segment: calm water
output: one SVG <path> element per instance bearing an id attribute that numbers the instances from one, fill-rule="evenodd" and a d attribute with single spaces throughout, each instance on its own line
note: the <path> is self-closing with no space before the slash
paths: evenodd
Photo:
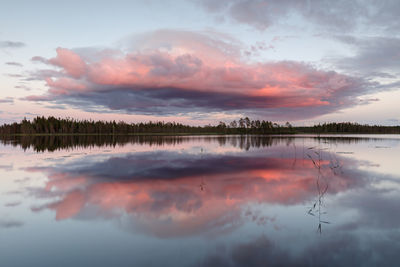
<path id="1" fill-rule="evenodd" d="M 312 136 L 280 137 L 132 137 L 119 138 L 102 137 L 27 138 L 3 141 L 0 150 L 0 266 L 397 266 L 400 262 L 400 136 L 355 136 L 348 137 L 329 137 L 317 138 Z"/>

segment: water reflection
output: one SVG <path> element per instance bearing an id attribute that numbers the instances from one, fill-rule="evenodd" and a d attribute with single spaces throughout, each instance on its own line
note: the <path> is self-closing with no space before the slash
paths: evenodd
<path id="1" fill-rule="evenodd" d="M 360 151 L 375 151 L 375 146 L 389 146 L 393 140 L 345 138 L 327 138 L 310 137 L 298 138 L 288 137 L 183 137 L 135 136 L 105 144 L 98 140 L 98 146 L 117 146 L 106 153 L 81 153 L 69 158 L 62 154 L 55 164 L 44 159 L 54 153 L 48 153 L 18 169 L 26 175 L 44 177 L 44 184 L 25 186 L 26 196 L 34 199 L 29 206 L 34 217 L 49 214 L 55 218 L 55 224 L 84 222 L 88 232 L 94 222 L 114 222 L 113 231 L 121 231 L 134 237 L 124 243 L 135 242 L 141 245 L 151 243 L 153 265 L 149 263 L 149 254 L 135 254 L 135 259 L 124 253 L 123 265 L 218 266 L 325 266 L 351 265 L 374 266 L 392 265 L 400 260 L 397 252 L 400 248 L 400 210 L 399 177 L 395 174 L 380 172 L 374 158 L 368 152 L 369 160 L 357 158 Z M 165 244 L 176 248 L 175 239 L 191 250 L 183 255 L 174 254 L 174 260 L 168 261 L 163 253 Z M 19 141 L 12 143 L 25 149 L 32 145 L 35 151 L 55 151 L 60 148 L 55 145 L 40 145 L 40 141 L 25 142 Z M 25 224 L 17 220 L 0 222 L 0 227 L 15 229 L 23 228 Z M 8 200 L 7 208 L 21 208 L 21 202 Z M 65 147 L 85 146 L 79 138 Z M 102 239 L 101 235 L 96 240 L 107 243 L 112 241 Z M 97 144 L 88 142 L 88 147 Z"/>
<path id="2" fill-rule="evenodd" d="M 318 186 L 329 179 L 329 192 L 322 193 L 333 194 L 366 184 L 366 173 L 357 172 L 357 162 L 344 164 L 345 171 L 338 174 L 332 172 L 332 158 L 342 163 L 344 159 L 333 155 L 328 151 L 321 152 L 317 172 L 314 160 L 302 157 L 299 164 L 293 165 L 294 161 L 292 147 L 279 146 L 266 151 L 256 151 L 244 154 L 198 154 L 170 151 L 155 151 L 136 153 L 131 153 L 99 159 L 95 156 L 77 160 L 64 165 L 45 167 L 35 167 L 26 169 L 31 172 L 44 172 L 48 178 L 47 186 L 34 193 L 44 196 L 56 196 L 61 199 L 32 210 L 39 211 L 45 207 L 55 211 L 57 221 L 77 216 L 84 216 L 86 210 L 97 209 L 97 216 L 118 216 L 128 214 L 134 217 L 132 221 L 142 230 L 163 237 L 190 235 L 196 233 L 210 232 L 214 234 L 238 227 L 247 219 L 262 223 L 273 220 L 267 217 L 258 217 L 249 210 L 243 213 L 243 206 L 253 203 L 263 203 L 289 205 L 311 202 L 316 198 L 321 205 L 322 195 Z"/>
<path id="3" fill-rule="evenodd" d="M 114 135 L 49 135 L 37 136 L 24 135 L 20 136 L 0 136 L 0 142 L 4 145 L 11 145 L 15 147 L 20 147 L 25 150 L 32 149 L 37 152 L 51 152 L 66 149 L 101 147 L 108 147 L 113 148 L 129 144 L 133 145 L 136 144 L 152 146 L 172 146 L 185 143 L 202 142 L 215 143 L 221 146 L 228 145 L 246 150 L 252 147 L 257 148 L 281 144 L 291 145 L 295 139 L 303 138 L 312 139 L 321 143 L 331 143 L 348 144 L 366 142 L 373 140 L 381 140 L 381 137 L 356 137 L 346 136 L 342 137 L 328 136 L 264 136 L 262 137 L 254 135 L 228 136 L 162 136 Z"/>

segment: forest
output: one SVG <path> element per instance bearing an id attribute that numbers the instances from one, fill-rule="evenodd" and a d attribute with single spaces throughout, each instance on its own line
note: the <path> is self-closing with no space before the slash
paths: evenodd
<path id="1" fill-rule="evenodd" d="M 111 121 L 78 120 L 69 118 L 56 118 L 51 116 L 46 118 L 42 116 L 29 121 L 25 118 L 19 123 L 3 124 L 0 128 L 0 136 L 19 135 L 140 135 L 157 134 L 161 135 L 194 134 L 299 134 L 303 133 L 322 134 L 348 133 L 369 134 L 400 134 L 400 126 L 361 125 L 363 124 L 346 122 L 342 123 L 325 123 L 307 127 L 303 126 L 293 126 L 288 122 L 282 125 L 265 120 L 252 120 L 247 117 L 232 121 L 231 123 L 220 122 L 216 125 L 192 126 L 174 122 L 151 122 L 130 123 Z"/>

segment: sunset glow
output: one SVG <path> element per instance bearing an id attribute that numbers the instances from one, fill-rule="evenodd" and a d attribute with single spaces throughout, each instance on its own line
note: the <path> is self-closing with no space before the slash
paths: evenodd
<path id="1" fill-rule="evenodd" d="M 392 19 L 399 5 L 354 4 L 345 15 L 339 11 L 341 3 L 333 4 L 322 2 L 304 3 L 300 1 L 290 4 L 277 1 L 245 0 L 223 1 L 217 5 L 209 1 L 174 1 L 174 6 L 186 11 L 177 16 L 174 12 L 166 13 L 164 4 L 156 0 L 152 1 L 153 9 L 141 2 L 119 5 L 121 19 L 107 20 L 105 3 L 95 5 L 70 2 L 69 7 L 76 6 L 75 15 L 82 18 L 72 22 L 73 31 L 51 20 L 56 4 L 48 5 L 44 8 L 26 3 L 48 26 L 38 30 L 30 13 L 12 27 L 13 31 L 5 30 L 13 22 L 11 12 L 3 12 L 4 30 L 0 39 L 3 70 L 0 97 L 1 122 L 17 121 L 25 117 L 54 114 L 63 117 L 116 119 L 131 122 L 154 120 L 180 121 L 192 125 L 214 123 L 244 116 L 281 122 L 290 121 L 298 125 L 329 121 L 354 121 L 373 124 L 394 125 L 398 123 L 400 114 L 391 101 L 399 97 L 398 84 L 399 64 L 395 61 L 399 39 L 394 33 L 398 26 Z M 92 25 L 90 17 L 83 17 L 83 11 L 102 18 L 96 28 L 87 29 Z M 16 10 L 17 4 L 7 3 L 4 10 Z M 163 17 L 162 24 L 153 22 L 150 17 Z M 374 111 L 372 116 L 365 116 L 365 110 Z M 59 14 L 60 20 L 67 19 L 67 14 Z M 125 9 L 133 12 L 125 19 Z M 142 16 L 151 12 L 149 19 Z"/>

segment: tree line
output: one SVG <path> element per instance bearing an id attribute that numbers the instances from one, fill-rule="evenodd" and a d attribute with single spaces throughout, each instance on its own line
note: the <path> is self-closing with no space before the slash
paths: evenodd
<path id="1" fill-rule="evenodd" d="M 358 123 L 343 122 L 341 123 L 327 123 L 315 125 L 311 127 L 295 127 L 295 131 L 299 133 L 303 132 L 306 133 L 322 134 L 337 133 L 347 133 L 370 134 L 400 134 L 400 126 L 387 126 L 358 124 Z"/>
<path id="2" fill-rule="evenodd" d="M 294 127 L 288 122 L 283 125 L 264 120 L 251 120 L 247 117 L 243 118 L 227 123 L 221 121 L 218 125 L 192 126 L 174 122 L 151 122 L 130 123 L 110 121 L 77 120 L 69 118 L 56 118 L 52 116 L 47 117 L 41 116 L 28 121 L 25 117 L 20 123 L 3 124 L 0 128 L 0 135 L 38 135 L 43 134 L 50 135 L 57 134 L 66 135 L 70 134 L 97 135 L 114 135 L 137 134 L 280 134 L 313 133 L 317 134 L 328 133 L 359 133 L 396 134 L 400 133 L 400 126 L 391 126 L 363 125 L 355 123 L 328 123 L 320 124 L 308 127 Z"/>
<path id="3" fill-rule="evenodd" d="M 104 121 L 82 120 L 77 120 L 69 118 L 56 118 L 51 116 L 47 117 L 37 117 L 32 120 L 23 119 L 20 123 L 5 124 L 0 127 L 0 135 L 6 135 L 25 134 L 29 135 L 42 134 L 89 134 L 104 135 L 139 134 L 161 133 L 159 134 L 188 134 L 192 133 L 207 134 L 240 134 L 263 133 L 286 133 L 288 129 L 281 127 L 269 121 L 261 121 L 257 120 L 253 121 L 248 118 L 241 118 L 237 121 L 235 120 L 228 124 L 221 122 L 217 125 L 195 126 L 186 125 L 175 122 L 165 122 L 161 121 L 155 122 L 126 123 L 122 121 Z"/>

